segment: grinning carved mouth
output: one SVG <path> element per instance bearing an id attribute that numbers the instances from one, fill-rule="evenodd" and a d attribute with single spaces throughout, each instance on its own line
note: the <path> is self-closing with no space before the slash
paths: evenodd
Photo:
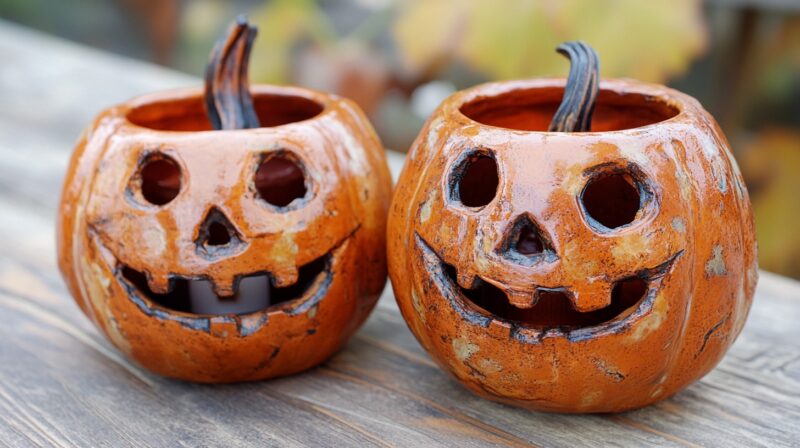
<path id="1" fill-rule="evenodd" d="M 148 284 L 146 274 L 124 265 L 121 270 L 121 278 L 128 288 L 132 289 L 155 305 L 171 310 L 186 313 L 208 315 L 242 315 L 290 304 L 307 296 L 312 289 L 318 289 L 320 285 L 325 284 L 324 279 L 330 276 L 332 253 L 330 252 L 298 268 L 298 280 L 290 286 L 276 287 L 274 279 L 268 272 L 260 272 L 240 276 L 234 283 L 234 293 L 228 297 L 221 297 L 214 292 L 212 282 L 208 279 L 177 276 L 170 276 L 169 289 L 167 293 L 159 293 L 152 291 Z"/>
<path id="2" fill-rule="evenodd" d="M 270 311 L 281 311 L 291 317 L 312 311 L 326 296 L 333 282 L 336 268 L 351 239 L 360 228 L 358 224 L 354 229 L 335 244 L 326 254 L 299 268 L 298 279 L 294 284 L 279 289 L 274 285 L 270 274 L 263 270 L 237 276 L 234 282 L 234 300 L 217 296 L 213 291 L 213 284 L 201 276 L 194 277 L 172 276 L 166 295 L 153 292 L 147 283 L 147 273 L 136 271 L 122 262 L 103 244 L 97 231 L 90 227 L 89 232 L 106 265 L 112 270 L 118 283 L 126 293 L 128 299 L 144 314 L 160 320 L 176 322 L 185 327 L 209 333 L 215 325 L 235 325 L 242 337 L 252 335 L 268 323 Z M 186 300 L 190 287 L 204 292 L 205 302 L 220 306 L 214 312 L 208 312 L 194 308 L 191 302 Z M 245 295 L 249 297 L 243 301 Z"/>
<path id="3" fill-rule="evenodd" d="M 268 314 L 262 311 L 281 310 L 290 315 L 297 315 L 310 310 L 324 298 L 333 280 L 335 264 L 345 250 L 351 238 L 361 227 L 357 226 L 324 255 L 298 268 L 298 278 L 295 283 L 282 287 L 276 286 L 272 275 L 265 271 L 257 271 L 237 276 L 234 281 L 233 294 L 229 297 L 222 297 L 216 294 L 211 281 L 203 277 L 171 276 L 167 293 L 157 293 L 150 288 L 146 273 L 140 272 L 115 259 L 100 241 L 96 233 L 92 233 L 98 246 L 112 265 L 116 264 L 115 276 L 126 291 L 129 298 L 144 313 L 161 319 L 176 321 L 190 328 L 207 331 L 214 322 L 231 322 L 236 324 L 243 336 L 251 334 L 267 322 Z"/>
<path id="4" fill-rule="evenodd" d="M 572 340 L 582 340 L 607 331 L 614 332 L 630 325 L 651 310 L 657 292 L 660 288 L 664 276 L 669 272 L 682 251 L 675 254 L 664 263 L 652 269 L 645 269 L 632 276 L 617 280 L 612 288 L 610 304 L 602 309 L 582 313 L 573 307 L 568 288 L 536 288 L 531 298 L 533 305 L 529 308 L 519 308 L 510 303 L 505 292 L 485 280 L 478 278 L 473 288 L 462 288 L 457 281 L 457 271 L 455 267 L 447 263 L 417 234 L 416 242 L 435 285 L 458 313 L 469 322 L 486 327 L 494 320 L 511 326 L 512 332 L 521 338 L 519 330 L 532 330 L 537 340 L 546 335 L 566 335 Z"/>

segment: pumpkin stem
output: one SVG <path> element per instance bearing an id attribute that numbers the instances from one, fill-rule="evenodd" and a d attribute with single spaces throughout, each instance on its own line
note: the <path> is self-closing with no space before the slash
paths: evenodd
<path id="1" fill-rule="evenodd" d="M 245 17 L 239 17 L 236 22 L 230 28 L 227 34 L 218 41 L 213 50 L 206 68 L 205 81 L 205 102 L 206 112 L 214 129 L 235 129 L 256 128 L 260 126 L 249 89 L 248 73 L 248 62 L 253 41 L 257 33 L 257 28 L 248 24 Z"/>
<path id="2" fill-rule="evenodd" d="M 557 48 L 557 52 L 567 57 L 570 61 L 570 69 L 562 101 L 549 126 L 549 132 L 586 132 L 590 130 L 592 114 L 597 100 L 599 77 L 599 58 L 594 49 L 582 41 L 564 42 Z"/>

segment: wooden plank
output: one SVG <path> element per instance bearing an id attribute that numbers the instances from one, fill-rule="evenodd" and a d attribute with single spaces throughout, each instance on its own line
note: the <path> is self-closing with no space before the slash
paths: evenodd
<path id="1" fill-rule="evenodd" d="M 12 61 L 13 68 L 0 70 L 0 94 L 5 106 L 0 115 L 0 246 L 5 248 L 0 267 L 0 446 L 263 446 L 523 446 L 793 446 L 800 440 L 800 313 L 800 283 L 763 272 L 752 313 L 742 335 L 720 366 L 699 382 L 673 398 L 641 410 L 615 416 L 570 416 L 530 412 L 492 403 L 472 395 L 435 365 L 406 328 L 388 288 L 366 325 L 341 352 L 321 366 L 306 373 L 268 382 L 221 386 L 191 385 L 154 376 L 128 361 L 100 336 L 70 299 L 56 269 L 53 222 L 62 177 L 74 140 L 98 109 L 147 91 L 200 82 L 194 78 L 57 41 L 0 21 L 0 56 Z M 392 153 L 389 158 L 395 175 L 402 163 L 402 155 Z"/>

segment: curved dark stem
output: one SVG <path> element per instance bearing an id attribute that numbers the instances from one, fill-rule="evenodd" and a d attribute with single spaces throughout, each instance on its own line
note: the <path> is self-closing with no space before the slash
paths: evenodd
<path id="1" fill-rule="evenodd" d="M 599 60 L 596 52 L 586 43 L 579 41 L 562 43 L 557 49 L 559 53 L 566 56 L 570 61 L 570 69 L 562 101 L 549 126 L 549 131 L 562 132 L 586 132 L 590 130 L 592 114 L 597 100 L 599 77 Z"/>
<path id="2" fill-rule="evenodd" d="M 249 25 L 244 17 L 240 17 L 223 38 L 218 41 L 213 50 L 206 68 L 205 83 L 205 104 L 208 117 L 214 129 L 235 129 L 256 128 L 260 126 L 249 89 L 248 73 L 248 62 L 253 41 L 257 33 L 257 28 Z"/>

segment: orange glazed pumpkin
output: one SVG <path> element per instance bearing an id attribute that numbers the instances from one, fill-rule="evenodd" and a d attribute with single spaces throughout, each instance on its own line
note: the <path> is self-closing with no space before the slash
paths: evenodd
<path id="1" fill-rule="evenodd" d="M 665 87 L 618 79 L 601 82 L 591 132 L 546 132 L 564 92 L 564 80 L 547 79 L 486 84 L 453 95 L 431 116 L 413 146 L 399 180 L 390 210 L 388 233 L 389 272 L 399 307 L 413 333 L 435 360 L 471 390 L 487 398 L 532 409 L 565 412 L 615 412 L 640 407 L 674 394 L 714 368 L 743 327 L 757 282 L 756 242 L 747 192 L 726 140 L 714 120 L 694 99 Z"/>
<path id="2" fill-rule="evenodd" d="M 386 283 L 385 226 L 391 183 L 381 144 L 358 107 L 348 100 L 299 88 L 258 86 L 244 103 L 250 103 L 249 121 L 260 128 L 213 130 L 203 106 L 201 89 L 174 91 L 142 97 L 104 111 L 83 135 L 72 158 L 64 185 L 58 224 L 59 265 L 72 295 L 85 313 L 117 348 L 147 368 L 162 375 L 200 382 L 226 382 L 262 379 L 299 372 L 323 361 L 341 347 L 366 318 Z M 236 123 L 236 116 L 223 113 L 220 123 Z"/>

